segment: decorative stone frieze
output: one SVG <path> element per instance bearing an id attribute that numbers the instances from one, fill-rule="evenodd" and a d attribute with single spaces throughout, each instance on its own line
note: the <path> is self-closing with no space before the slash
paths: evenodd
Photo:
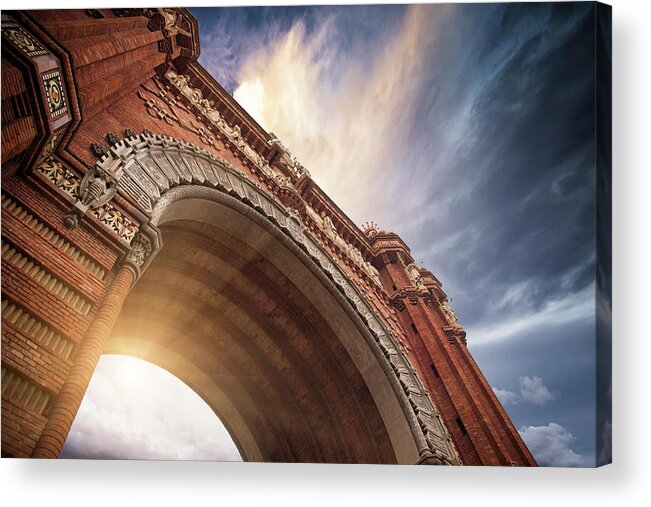
<path id="1" fill-rule="evenodd" d="M 93 165 L 87 172 L 82 179 L 78 187 L 78 194 L 74 209 L 64 218 L 64 223 L 68 228 L 72 228 L 76 227 L 79 221 L 88 210 L 95 210 L 106 205 L 115 195 L 117 191 L 117 184 L 122 174 L 121 170 L 111 173 Z"/>
<path id="2" fill-rule="evenodd" d="M 111 230 L 121 239 L 130 243 L 139 228 L 136 224 L 109 203 L 117 191 L 117 184 L 122 173 L 113 176 L 94 167 L 81 179 L 64 167 L 62 163 L 50 157 L 35 168 L 36 172 L 41 174 L 63 193 L 76 200 L 75 209 L 65 217 L 66 227 L 73 228 L 78 224 L 81 217 L 89 210 L 99 221 Z"/>
<path id="3" fill-rule="evenodd" d="M 233 145 L 263 173 L 281 185 L 290 185 L 291 179 L 286 176 L 282 175 L 270 167 L 267 160 L 243 138 L 240 125 L 230 125 L 214 106 L 214 101 L 204 98 L 201 89 L 190 86 L 190 77 L 186 75 L 180 75 L 171 69 L 166 75 L 171 84 L 199 110 L 207 120 L 211 122 L 223 136 L 227 140 Z M 274 135 L 268 143 L 280 145 L 284 153 L 283 164 L 288 172 L 296 179 L 309 174 L 305 169 Z"/>
<path id="4" fill-rule="evenodd" d="M 442 328 L 449 343 L 453 345 L 461 343 L 461 344 L 466 345 L 467 343 L 465 330 L 459 326 L 446 326 Z"/>
<path id="5" fill-rule="evenodd" d="M 312 219 L 327 238 L 331 241 L 364 273 L 374 281 L 378 286 L 382 286 L 377 269 L 368 261 L 365 260 L 360 250 L 345 241 L 338 233 L 330 217 L 324 213 L 319 214 L 310 206 L 306 204 L 306 211 L 308 215 Z"/>
<path id="6" fill-rule="evenodd" d="M 457 323 L 457 318 L 456 314 L 452 308 L 450 306 L 447 300 L 447 299 L 441 304 L 441 308 L 446 317 L 451 325 L 456 325 Z"/>

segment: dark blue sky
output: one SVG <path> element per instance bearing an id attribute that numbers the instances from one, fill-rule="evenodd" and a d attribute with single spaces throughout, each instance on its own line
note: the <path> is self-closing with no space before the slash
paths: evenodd
<path id="1" fill-rule="evenodd" d="M 201 63 L 247 107 L 264 126 L 280 134 L 321 185 L 357 223 L 370 218 L 401 235 L 411 247 L 415 258 L 440 278 L 467 333 L 471 351 L 515 423 L 542 464 L 577 465 L 594 463 L 595 449 L 595 218 L 594 8 L 592 3 L 560 3 L 552 4 L 481 4 L 420 6 L 383 6 L 191 9 L 199 21 L 202 45 Z M 287 97 L 285 90 L 294 85 L 300 97 Z"/>

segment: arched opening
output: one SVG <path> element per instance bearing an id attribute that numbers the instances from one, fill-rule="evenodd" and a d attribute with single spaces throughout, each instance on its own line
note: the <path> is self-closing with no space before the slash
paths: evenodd
<path id="1" fill-rule="evenodd" d="M 241 456 L 227 430 L 214 412 L 192 389 L 166 370 L 151 363 L 133 357 L 109 354 L 101 357 L 61 454 L 62 458 L 107 459 L 213 460 L 218 461 L 241 461 Z"/>
<path id="2" fill-rule="evenodd" d="M 133 355 L 162 366 L 195 390 L 222 419 L 245 461 L 360 463 L 418 463 L 420 456 L 403 402 L 397 395 L 378 347 L 369 331 L 334 285 L 300 249 L 291 244 L 277 227 L 234 198 L 213 190 L 214 198 L 196 197 L 189 186 L 155 215 L 155 225 L 161 230 L 162 247 L 128 296 L 105 352 Z"/>

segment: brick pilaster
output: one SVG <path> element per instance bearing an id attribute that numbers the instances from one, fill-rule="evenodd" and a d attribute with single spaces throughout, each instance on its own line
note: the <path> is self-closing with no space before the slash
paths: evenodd
<path id="1" fill-rule="evenodd" d="M 46 458 L 57 458 L 62 450 L 71 427 L 97 364 L 127 295 L 136 275 L 133 269 L 125 264 L 118 272 L 86 337 L 81 345 L 69 374 L 49 413 L 48 418 L 40 438 L 32 454 L 33 457 Z"/>

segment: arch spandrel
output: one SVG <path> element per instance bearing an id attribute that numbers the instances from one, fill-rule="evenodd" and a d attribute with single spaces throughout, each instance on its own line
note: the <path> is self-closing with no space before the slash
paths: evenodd
<path id="1" fill-rule="evenodd" d="M 377 364 L 389 384 L 406 422 L 420 459 L 432 459 L 441 463 L 458 464 L 459 459 L 435 407 L 388 325 L 380 316 L 375 306 L 323 244 L 303 223 L 303 218 L 296 210 L 287 207 L 259 183 L 250 179 L 230 164 L 189 143 L 165 137 L 142 134 L 118 142 L 96 165 L 115 171 L 117 165 L 124 170 L 117 186 L 120 195 L 132 202 L 150 219 L 147 228 L 154 230 L 175 219 L 183 218 L 205 222 L 228 229 L 229 220 L 218 223 L 219 214 L 208 211 L 207 203 L 220 207 L 222 213 L 243 217 L 271 236 L 286 249 L 284 256 L 279 255 L 277 262 L 282 264 L 292 257 L 298 258 L 312 273 L 347 312 L 365 338 L 367 349 L 372 350 Z M 352 344 L 348 352 L 356 356 L 362 369 L 374 362 L 364 358 Z M 311 285 L 301 287 L 308 292 Z"/>

